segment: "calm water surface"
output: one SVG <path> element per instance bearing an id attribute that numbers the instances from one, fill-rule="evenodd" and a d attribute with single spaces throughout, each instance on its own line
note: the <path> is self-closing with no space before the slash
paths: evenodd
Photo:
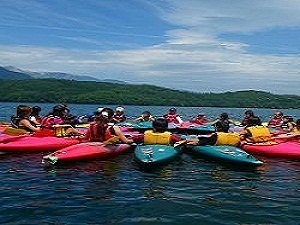
<path id="1" fill-rule="evenodd" d="M 42 154 L 26 154 L 20 155 L 12 154 L 0 155 L 0 179 L 2 180 L 0 188 L 0 224 L 172 224 L 299 224 L 300 218 L 300 184 L 300 162 L 284 160 L 261 158 L 266 164 L 255 169 L 231 166 L 211 161 L 187 154 L 182 154 L 181 158 L 170 164 L 151 171 L 143 171 L 134 163 L 132 151 L 105 161 L 95 161 L 76 163 L 65 165 L 46 167 L 41 163 Z M 206 113 L 208 117 L 215 118 L 223 111 L 228 111 L 233 119 L 240 119 L 245 109 L 195 108 L 178 108 L 179 112 L 184 118 L 188 118 L 200 111 Z M 1 103 L 0 120 L 7 120 L 15 110 L 17 103 Z M 91 105 L 69 105 L 73 114 L 83 114 L 92 112 L 99 106 Z M 126 113 L 130 116 L 138 115 L 148 107 L 127 106 Z M 275 110 L 253 109 L 263 120 L 267 120 Z M 168 107 L 151 107 L 151 112 L 156 115 L 161 115 L 167 111 Z M 283 110 L 285 114 L 300 117 L 300 110 Z M 41 104 L 46 114 L 53 105 Z"/>

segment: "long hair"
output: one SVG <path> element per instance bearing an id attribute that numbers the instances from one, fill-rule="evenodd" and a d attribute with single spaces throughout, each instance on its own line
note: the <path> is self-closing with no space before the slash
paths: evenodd
<path id="1" fill-rule="evenodd" d="M 21 118 L 29 117 L 30 113 L 31 115 L 32 109 L 30 106 L 23 105 L 19 105 L 17 108 L 17 115 L 20 119 Z"/>

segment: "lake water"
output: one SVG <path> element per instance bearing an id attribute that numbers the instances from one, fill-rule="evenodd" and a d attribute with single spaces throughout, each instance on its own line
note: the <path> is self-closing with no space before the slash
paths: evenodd
<path id="1" fill-rule="evenodd" d="M 43 154 L 28 154 L 18 155 L 14 154 L 0 155 L 0 179 L 2 180 L 0 188 L 0 224 L 51 224 L 55 225 L 74 224 L 243 224 L 299 224 L 300 218 L 300 162 L 276 159 L 259 158 L 265 162 L 263 166 L 253 169 L 221 164 L 188 154 L 182 154 L 181 158 L 170 164 L 160 167 L 153 171 L 142 171 L 134 161 L 132 151 L 123 155 L 104 161 L 93 161 L 46 167 L 41 162 Z M 193 108 L 178 108 L 178 112 L 186 119 L 200 112 L 204 112 L 209 118 L 215 118 L 223 111 L 229 112 L 232 118 L 237 120 L 241 118 L 245 109 Z M 148 107 L 126 106 L 126 113 L 129 117 L 138 115 L 144 110 L 149 109 L 155 115 L 163 115 L 169 107 Z M 0 103 L 0 121 L 7 121 L 15 111 L 18 103 Z M 72 114 L 84 114 L 92 112 L 99 106 L 93 105 L 79 105 L 69 104 Z M 261 109 L 254 109 L 255 113 L 259 115 L 266 122 L 275 110 Z M 300 118 L 300 110 L 282 110 L 286 114 Z M 54 104 L 39 104 L 43 109 L 42 113 L 47 113 Z"/>

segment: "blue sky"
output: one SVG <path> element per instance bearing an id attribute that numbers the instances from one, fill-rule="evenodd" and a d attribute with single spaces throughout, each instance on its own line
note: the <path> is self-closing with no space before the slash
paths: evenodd
<path id="1" fill-rule="evenodd" d="M 15 66 L 21 69 L 40 72 L 63 72 L 78 75 L 87 75 L 103 79 L 115 79 L 137 84 L 146 83 L 175 89 L 199 92 L 219 92 L 243 90 L 261 90 L 281 94 L 300 94 L 300 41 L 300 0 L 270 0 L 266 1 L 256 0 L 101 0 L 0 0 L 0 66 Z"/>

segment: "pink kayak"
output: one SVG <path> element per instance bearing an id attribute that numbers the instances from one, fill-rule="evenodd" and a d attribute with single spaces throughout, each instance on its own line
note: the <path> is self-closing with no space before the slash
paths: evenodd
<path id="1" fill-rule="evenodd" d="M 248 153 L 256 155 L 261 155 L 266 156 L 279 158 L 294 159 L 299 160 L 300 158 L 300 143 L 299 143 L 292 141 L 286 141 L 288 142 L 283 142 L 275 144 L 265 145 L 267 144 L 244 144 L 241 148 Z"/>
<path id="2" fill-rule="evenodd" d="M 43 157 L 43 162 L 48 162 L 52 164 L 65 162 L 80 161 L 88 160 L 101 159 L 110 157 L 121 154 L 127 151 L 131 148 L 131 145 L 125 144 L 110 144 L 106 145 L 100 142 L 89 142 L 85 143 L 82 143 L 65 148 L 59 150 L 55 152 Z"/>
<path id="3" fill-rule="evenodd" d="M 80 143 L 80 141 L 76 138 L 62 138 L 49 136 L 47 137 L 35 137 L 26 135 L 24 136 L 14 136 L 10 137 L 8 134 L 7 136 L 3 136 L 2 139 L 0 137 L 0 152 L 4 152 L 25 153 L 34 153 L 41 152 L 52 151 L 52 152 L 57 150 L 63 148 L 76 144 Z"/>

